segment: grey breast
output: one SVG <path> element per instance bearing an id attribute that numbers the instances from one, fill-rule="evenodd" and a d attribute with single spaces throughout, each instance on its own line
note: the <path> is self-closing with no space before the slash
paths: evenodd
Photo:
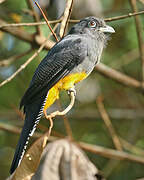
<path id="1" fill-rule="evenodd" d="M 96 39 L 92 37 L 88 36 L 86 37 L 87 36 L 83 37 L 83 41 L 82 45 L 84 46 L 85 44 L 87 48 L 87 54 L 81 64 L 79 64 L 76 68 L 75 67 L 71 73 L 81 72 L 85 71 L 88 76 L 90 74 L 96 65 L 97 64 L 99 63 L 101 56 L 103 48 L 103 42 L 101 41 L 98 42 L 97 39 Z"/>

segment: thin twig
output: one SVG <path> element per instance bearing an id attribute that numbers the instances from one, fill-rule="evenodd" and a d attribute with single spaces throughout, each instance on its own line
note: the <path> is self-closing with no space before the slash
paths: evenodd
<path id="1" fill-rule="evenodd" d="M 63 118 L 66 131 L 67 134 L 70 140 L 73 140 L 72 130 L 67 117 L 68 116 L 64 115 Z M 60 111 L 62 111 L 62 107 L 59 99 L 57 102 L 57 103 L 59 107 Z"/>
<path id="2" fill-rule="evenodd" d="M 0 28 L 0 30 L 8 33 L 22 40 L 27 42 L 34 43 L 35 40 L 33 35 L 28 33 L 29 32 L 23 31 L 25 30 L 17 27 L 9 28 L 11 27 L 2 27 L 4 28 Z M 2 25 L 6 24 L 6 22 L 0 19 L 0 24 L 4 24 Z"/>
<path id="3" fill-rule="evenodd" d="M 51 133 L 54 137 L 55 136 L 59 138 L 63 138 L 66 137 L 62 134 L 54 130 L 53 129 Z M 39 123 L 37 126 L 37 128 L 41 130 L 41 131 L 45 133 L 47 130 L 48 132 L 48 127 L 45 126 Z"/>
<path id="4" fill-rule="evenodd" d="M 144 14 L 144 11 L 138 11 L 140 12 L 135 12 L 129 13 L 126 15 L 119 16 L 110 18 L 106 18 L 104 19 L 106 22 L 119 20 L 132 17 L 134 16 L 138 16 L 139 15 Z"/>
<path id="5" fill-rule="evenodd" d="M 33 35 L 35 34 L 31 34 L 25 31 L 25 30 L 18 27 L 12 27 L 14 28 L 8 27 L 2 27 L 4 28 L 0 28 L 1 31 L 6 32 L 16 37 L 17 38 L 29 43 L 34 47 L 37 47 L 43 44 L 43 43 L 46 38 L 43 37 L 43 39 L 41 35 L 40 38 L 36 38 L 40 36 L 36 35 L 38 36 Z M 52 47 L 55 43 L 52 41 L 48 40 L 47 43 L 46 43 L 44 48 L 48 50 L 52 48 Z M 0 19 L 0 24 L 6 24 L 6 22 Z"/>
<path id="6" fill-rule="evenodd" d="M 105 109 L 103 102 L 102 103 L 103 99 L 102 96 L 99 96 L 97 99 L 97 103 L 98 109 L 105 124 L 108 129 L 111 136 L 114 144 L 117 150 L 122 151 L 122 147 L 119 139 L 114 128 L 110 119 Z"/>
<path id="7" fill-rule="evenodd" d="M 91 152 L 98 155 L 112 159 L 127 160 L 136 162 L 144 164 L 144 158 L 142 157 L 131 154 L 124 152 L 119 151 L 111 149 L 96 145 L 94 145 L 82 142 L 74 142 L 83 149 L 89 152 Z M 21 129 L 14 126 L 10 125 L 0 122 L 0 130 L 2 130 L 10 132 L 16 134 L 20 134 L 21 130 Z M 59 139 L 59 138 L 54 136 L 50 136 L 48 140 L 49 141 L 54 141 Z M 33 136 L 31 137 L 33 138 L 37 137 L 36 138 L 41 136 L 41 134 L 36 132 L 35 132 Z"/>
<path id="8" fill-rule="evenodd" d="M 70 111 L 74 104 L 75 100 L 75 94 L 72 90 L 70 93 L 70 95 L 71 101 L 69 105 L 64 109 L 66 110 L 60 111 L 56 111 L 52 113 L 49 115 L 48 116 L 45 108 L 43 111 L 46 118 L 46 120 L 47 118 L 50 122 L 51 127 L 50 125 L 51 129 L 53 126 L 53 122 L 52 118 L 54 118 L 56 116 L 64 116 L 65 115 Z M 72 135 L 71 129 L 68 123 L 67 119 L 64 119 L 64 123 L 66 123 L 66 129 L 69 135 L 70 140 L 73 140 Z M 51 130 L 50 128 L 49 132 Z"/>
<path id="9" fill-rule="evenodd" d="M 144 55 L 143 40 L 143 35 L 142 24 L 139 17 L 137 16 L 135 16 L 135 22 L 137 35 L 138 39 L 139 49 L 141 59 L 142 71 L 142 81 L 144 81 Z M 135 13 L 138 11 L 137 8 L 136 0 L 130 0 L 130 3 L 132 8 Z"/>
<path id="10" fill-rule="evenodd" d="M 45 15 L 43 11 L 37 2 L 35 0 L 35 3 L 40 10 L 49 28 L 57 42 L 59 41 L 55 33 L 51 27 L 46 16 Z"/>
<path id="11" fill-rule="evenodd" d="M 0 122 L 0 130 L 6 131 L 11 133 L 14 134 L 18 134 L 18 136 L 21 132 L 22 130 L 23 129 L 12 125 Z M 38 138 L 42 136 L 44 134 L 36 132 L 35 132 L 32 137 L 33 138 Z M 54 141 L 59 139 L 59 136 L 55 137 L 56 136 L 50 136 L 48 140 L 50 141 Z"/>
<path id="12" fill-rule="evenodd" d="M 45 25 L 48 23 L 44 22 L 32 22 L 30 23 L 11 23 L 9 24 L 5 23 L 1 23 L 0 28 L 8 27 L 12 27 L 27 26 L 32 26 Z M 104 20 L 108 22 L 110 21 L 114 21 L 123 19 L 128 18 L 135 16 L 141 15 L 144 14 L 144 11 L 139 11 L 141 12 L 133 13 L 129 13 L 128 15 L 124 15 L 110 18 L 105 18 Z M 63 19 L 58 19 L 58 20 L 49 21 L 49 25 L 50 24 L 60 23 L 62 20 Z M 81 20 L 74 20 L 71 19 L 67 21 L 71 23 L 76 23 L 80 21 Z"/>
<path id="13" fill-rule="evenodd" d="M 128 15 L 116 16 L 117 17 L 104 18 L 105 21 L 108 22 L 119 20 L 129 18 L 135 16 L 141 15 L 144 14 L 144 11 L 140 11 L 138 12 L 133 12 L 126 14 Z M 74 23 L 76 23 L 80 21 L 81 20 L 71 20 L 73 19 L 69 20 L 69 22 Z"/>
<path id="14" fill-rule="evenodd" d="M 0 28 L 7 27 L 14 27 L 27 26 L 35 26 L 42 25 L 46 25 L 48 24 L 44 21 L 45 22 L 38 22 L 24 23 L 17 23 L 3 24 L 0 25 Z M 49 24 L 55 24 L 61 22 L 61 19 L 57 20 L 49 21 Z"/>
<path id="15" fill-rule="evenodd" d="M 16 72 L 11 75 L 13 76 L 11 76 L 5 80 L 1 83 L 0 82 L 0 87 L 1 87 L 9 82 L 19 74 L 22 70 L 26 68 L 27 65 L 37 56 L 38 56 L 38 55 L 42 50 L 47 42 L 47 41 L 51 35 L 53 33 L 50 33 L 48 37 L 43 43 L 40 47 L 27 61 L 22 65 L 20 67 Z M 56 27 L 55 25 L 54 30 Z"/>
<path id="16" fill-rule="evenodd" d="M 15 55 L 7 59 L 3 60 L 0 61 L 0 67 L 3 67 L 8 66 L 15 61 L 24 56 L 29 54 L 32 50 L 31 49 L 21 54 L 17 55 Z"/>
<path id="17" fill-rule="evenodd" d="M 47 141 L 49 137 L 50 137 L 53 126 L 53 122 L 52 118 L 49 118 L 50 125 L 48 130 L 47 137 Z"/>
<path id="18" fill-rule="evenodd" d="M 1 83 L 0 82 L 0 87 L 1 87 L 9 82 L 14 78 L 24 69 L 25 69 L 28 64 L 39 54 L 42 49 L 44 45 L 42 45 L 37 52 L 34 53 L 33 56 L 32 56 L 22 65 L 21 65 L 19 69 L 8 78 Z"/>
<path id="19" fill-rule="evenodd" d="M 116 81 L 126 86 L 135 88 L 141 90 L 143 90 L 144 89 L 144 85 L 140 82 L 135 79 L 128 76 L 122 73 L 107 66 L 101 63 L 100 62 L 97 66 L 96 64 L 95 70 L 96 68 L 96 71 L 103 75 Z"/>
<path id="20" fill-rule="evenodd" d="M 103 75 L 116 81 L 128 87 L 130 87 L 143 91 L 144 89 L 144 85 L 139 82 L 139 81 L 124 74 L 105 65 L 101 63 L 99 63 L 95 68 L 97 72 L 98 72 Z M 0 83 L 0 87 L 2 86 Z"/>
<path id="21" fill-rule="evenodd" d="M 29 8 L 30 9 L 31 9 L 33 16 L 34 20 L 37 22 L 41 21 L 40 20 L 40 18 L 38 14 L 35 10 L 33 5 L 32 0 L 27 0 L 27 4 Z M 37 35 L 38 33 L 41 37 L 42 34 L 39 24 L 37 27 L 36 25 Z"/>
<path id="22" fill-rule="evenodd" d="M 134 145 L 133 145 L 125 140 L 126 139 L 120 138 L 120 140 L 124 148 L 128 151 L 139 155 L 144 157 L 144 150 Z"/>
<path id="23" fill-rule="evenodd" d="M 61 23 L 60 32 L 60 37 L 62 38 L 64 36 L 66 29 L 68 21 L 70 17 L 72 11 L 73 1 L 74 0 L 67 0 L 66 8 L 65 9 L 63 18 Z"/>
<path id="24" fill-rule="evenodd" d="M 131 154 L 121 151 L 111 149 L 100 146 L 89 144 L 82 142 L 78 142 L 77 145 L 81 147 L 83 149 L 89 152 L 99 155 L 112 159 L 125 160 L 127 160 L 140 163 L 144 164 L 144 158 L 140 156 L 138 156 Z"/>
<path id="25" fill-rule="evenodd" d="M 14 132 L 14 134 L 18 134 L 18 136 L 21 132 L 21 128 L 15 126 L 0 122 L 0 130 L 7 131 L 13 134 Z M 34 133 L 33 137 L 35 138 L 39 138 L 42 134 L 40 133 L 36 133 L 38 132 Z"/>
<path id="26" fill-rule="evenodd" d="M 143 109 L 135 109 L 137 108 L 132 109 L 120 108 L 122 109 L 116 108 L 108 108 L 107 111 L 110 117 L 117 120 L 124 119 L 125 119 L 125 118 L 129 120 L 144 119 L 144 113 Z M 81 110 L 77 111 L 73 114 L 70 114 L 69 117 L 73 117 L 74 119 L 76 118 L 80 120 L 86 119 L 87 118 L 94 119 L 98 118 L 98 119 L 100 118 L 100 114 L 98 112 L 95 108 L 90 107 L 88 108 L 88 107 Z"/>

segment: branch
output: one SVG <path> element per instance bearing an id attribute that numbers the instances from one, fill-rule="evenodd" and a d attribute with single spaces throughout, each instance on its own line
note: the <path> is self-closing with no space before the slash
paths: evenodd
<path id="1" fill-rule="evenodd" d="M 63 116 L 64 122 L 67 132 L 69 136 L 69 139 L 72 140 L 73 140 L 73 138 L 71 128 L 68 122 L 68 120 L 65 115 L 71 110 L 74 104 L 75 100 L 75 96 L 76 92 L 74 88 L 71 88 L 69 92 L 70 94 L 69 93 L 71 100 L 71 101 L 69 105 L 69 106 L 66 107 L 65 110 L 61 111 L 57 111 L 53 112 L 49 115 L 48 116 L 46 111 L 45 107 L 43 111 L 46 118 L 47 119 L 50 121 L 51 129 L 53 126 L 53 122 L 52 118 L 54 118 L 56 116 Z"/>
<path id="2" fill-rule="evenodd" d="M 22 40 L 27 42 L 34 43 L 35 40 L 33 35 L 28 33 L 22 29 L 21 28 L 13 27 L 14 28 L 6 27 L 2 27 L 4 28 L 0 28 L 0 30 L 8 33 Z M 6 22 L 0 19 L 0 24 L 6 24 Z"/>
<path id="3" fill-rule="evenodd" d="M 45 22 L 38 22 L 24 23 L 16 23 L 4 24 L 0 25 L 0 28 L 7 27 L 15 27 L 28 26 L 35 26 L 42 25 L 46 25 L 48 24 L 44 21 Z M 57 20 L 49 21 L 49 24 L 54 24 L 58 23 L 62 21 L 62 19 Z"/>
<path id="4" fill-rule="evenodd" d="M 125 118 L 130 120 L 143 119 L 144 119 L 144 113 L 143 109 L 128 109 L 124 108 L 120 109 L 114 108 L 109 108 L 108 110 L 107 108 L 108 115 L 112 118 L 117 120 L 121 119 L 125 119 Z M 83 120 L 84 119 L 89 118 L 93 119 L 98 118 L 100 118 L 100 116 L 98 112 L 95 108 L 84 108 L 84 109 L 77 111 L 73 114 L 71 116 L 71 114 L 68 116 L 75 118 Z"/>
<path id="5" fill-rule="evenodd" d="M 40 20 L 38 13 L 36 12 L 33 5 L 32 0 L 27 0 L 27 4 L 30 10 L 31 8 L 33 16 L 33 17 L 36 22 L 39 22 Z M 36 25 L 37 35 L 38 33 L 41 37 L 42 34 L 39 24 L 37 27 Z"/>
<path id="6" fill-rule="evenodd" d="M 17 127 L 15 127 L 15 126 L 0 122 L 0 130 L 7 131 L 13 134 L 14 132 L 14 134 L 18 134 L 18 136 L 21 132 L 21 128 Z M 40 133 L 36 133 L 38 132 L 34 133 L 33 137 L 35 138 L 39 138 L 42 134 Z"/>
<path id="7" fill-rule="evenodd" d="M 143 35 L 142 24 L 138 16 L 136 16 L 135 19 L 136 30 L 138 39 L 139 49 L 141 59 L 142 71 L 142 81 L 144 81 L 144 55 L 143 40 Z M 137 7 L 136 0 L 130 0 L 130 3 L 132 8 L 135 13 L 137 12 Z"/>
<path id="8" fill-rule="evenodd" d="M 35 3 L 41 12 L 49 28 L 57 42 L 59 41 L 55 33 L 51 27 L 47 18 L 43 11 L 37 2 L 35 0 Z"/>
<path id="9" fill-rule="evenodd" d="M 29 23 L 9 23 L 11 24 L 6 23 L 2 23 L 0 26 L 0 28 L 9 27 L 14 27 L 29 26 L 33 26 L 44 25 L 48 24 L 45 22 L 33 22 Z M 135 16 L 141 15 L 144 14 L 144 11 L 139 11 L 141 12 L 134 13 L 130 13 L 127 15 L 120 16 L 109 18 L 105 18 L 104 20 L 108 22 L 110 21 L 114 21 L 122 19 L 129 18 Z M 63 19 L 58 19 L 58 20 L 49 21 L 49 25 L 50 24 L 60 23 L 62 20 Z M 71 23 L 76 23 L 80 21 L 78 20 L 74 20 L 71 19 L 67 21 Z"/>
<path id="10" fill-rule="evenodd" d="M 144 11 L 138 11 L 140 12 L 135 12 L 129 13 L 126 15 L 119 16 L 107 18 L 103 19 L 107 22 L 109 22 L 123 19 L 129 18 L 135 16 L 141 15 L 144 14 Z M 80 21 L 78 20 L 69 20 L 69 22 L 74 23 L 76 23 Z"/>
<path id="11" fill-rule="evenodd" d="M 97 154 L 104 157 L 122 160 L 127 160 L 136 162 L 144 164 L 144 158 L 142 157 L 131 154 L 124 152 L 119 151 L 107 148 L 96 145 L 94 145 L 82 142 L 74 142 L 83 149 L 87 151 L 92 153 Z M 17 134 L 20 134 L 21 130 L 20 128 L 17 128 L 11 125 L 6 125 L 8 124 L 2 123 L 0 121 L 0 129 L 6 131 Z M 60 139 L 54 136 L 50 136 L 48 140 L 49 141 L 54 141 L 58 139 Z M 41 136 L 41 134 L 36 132 L 35 132 L 33 136 L 31 137 L 36 137 L 36 138 Z"/>
<path id="12" fill-rule="evenodd" d="M 29 54 L 32 50 L 31 49 L 21 54 L 17 55 L 15 55 L 7 59 L 3 60 L 0 61 L 0 67 L 3 67 L 8 66 L 15 61 L 24 56 Z"/>
<path id="13" fill-rule="evenodd" d="M 104 19 L 106 22 L 119 20 L 132 17 L 134 16 L 138 16 L 139 15 L 144 14 L 144 11 L 140 11 L 140 12 L 129 13 L 126 15 L 119 16 L 115 17 L 109 18 Z"/>
<path id="14" fill-rule="evenodd" d="M 72 10 L 73 0 L 67 0 L 66 8 L 65 9 L 63 18 L 61 23 L 60 32 L 60 37 L 62 38 L 64 35 L 66 30 L 67 24 L 71 14 Z"/>
<path id="15" fill-rule="evenodd" d="M 110 119 L 105 109 L 104 105 L 102 101 L 103 101 L 103 99 L 100 95 L 97 99 L 97 106 L 100 114 L 106 126 L 107 127 L 110 134 L 112 138 L 114 144 L 117 150 L 122 151 L 122 147 L 119 139 L 114 128 Z"/>
<path id="16" fill-rule="evenodd" d="M 68 119 L 66 115 L 63 116 L 63 117 L 65 129 L 66 129 L 66 132 L 70 140 L 73 140 L 73 135 L 71 127 Z M 58 108 L 59 106 L 60 111 L 62 111 L 62 107 L 59 99 L 57 102 Z"/>
<path id="17" fill-rule="evenodd" d="M 122 138 L 120 138 L 121 141 L 123 146 L 127 151 L 132 152 L 139 155 L 144 157 L 144 150 L 134 145 L 133 145 Z"/>
<path id="18" fill-rule="evenodd" d="M 144 164 L 144 158 L 140 156 L 138 156 L 131 154 L 121 151 L 119 151 L 103 147 L 95 145 L 91 145 L 83 142 L 79 142 L 77 145 L 81 147 L 83 149 L 92 153 L 102 156 L 109 158 L 121 160 L 127 160 L 136 162 Z"/>
<path id="19" fill-rule="evenodd" d="M 130 13 L 129 13 L 126 15 L 119 16 L 108 18 L 103 19 L 107 22 L 119 20 L 129 18 L 135 16 L 141 15 L 144 14 L 144 11 L 141 11 L 137 12 L 132 13 L 134 12 Z M 74 23 L 76 23 L 80 21 L 78 20 L 69 20 L 69 22 Z"/>
<path id="20" fill-rule="evenodd" d="M 39 53 L 42 49 L 43 47 L 43 45 L 42 45 L 37 52 L 34 53 L 33 56 L 32 56 L 22 65 L 21 65 L 19 69 L 8 78 L 1 83 L 0 82 L 0 87 L 1 87 L 9 82 L 17 76 L 22 70 L 26 68 L 26 67 Z"/>
<path id="21" fill-rule="evenodd" d="M 45 37 L 41 36 L 36 36 L 36 38 L 34 34 L 30 34 L 23 30 L 23 29 L 16 27 L 10 28 L 12 27 L 3 27 L 1 28 L 0 26 L 0 30 L 4 32 L 6 32 L 16 37 L 17 38 L 29 43 L 31 43 L 31 45 L 35 47 L 35 46 L 39 46 L 43 44 L 43 43 L 46 39 Z M 52 48 L 52 47 L 55 43 L 53 41 L 49 40 L 48 39 L 47 43 L 46 43 L 44 48 L 48 50 Z M 6 24 L 6 22 L 0 19 L 0 24 Z M 41 38 L 38 38 L 39 37 Z"/>
<path id="22" fill-rule="evenodd" d="M 15 75 L 17 75 L 24 69 L 25 69 L 28 64 L 37 56 L 38 56 L 38 55 L 42 50 L 47 42 L 47 41 L 51 35 L 51 32 L 48 37 L 43 43 L 40 47 L 27 61 L 22 65 L 20 67 L 14 74 L 11 75 L 13 76 L 11 76 L 5 80 L 1 83 L 0 82 L 0 87 L 1 87 L 9 82 L 14 78 L 17 76 Z M 55 29 L 57 26 L 54 27 L 54 28 Z"/>
<path id="23" fill-rule="evenodd" d="M 116 81 L 126 86 L 135 88 L 141 90 L 143 90 L 144 89 L 143 85 L 144 87 L 144 84 L 140 84 L 142 83 L 138 81 L 137 80 L 126 75 L 107 66 L 101 63 L 100 62 L 97 66 L 96 64 L 95 70 L 96 68 L 96 71 L 103 75 Z"/>

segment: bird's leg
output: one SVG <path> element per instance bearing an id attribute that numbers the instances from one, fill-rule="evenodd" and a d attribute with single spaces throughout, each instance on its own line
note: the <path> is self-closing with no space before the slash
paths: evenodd
<path id="1" fill-rule="evenodd" d="M 74 104 L 76 95 L 76 91 L 74 87 L 72 89 L 71 87 L 68 91 L 68 93 L 70 97 L 71 101 L 69 105 L 64 111 L 58 113 L 60 114 L 57 115 L 64 115 L 68 113 L 72 108 Z"/>
<path id="2" fill-rule="evenodd" d="M 68 93 L 71 99 L 71 101 L 67 108 L 63 111 L 59 112 L 61 111 L 56 111 L 52 113 L 49 115 L 47 115 L 46 110 L 44 110 L 44 114 L 47 119 L 50 119 L 54 117 L 59 115 L 60 116 L 67 114 L 71 109 L 73 106 L 75 101 L 76 91 L 74 87 L 72 89 L 71 87 L 68 91 Z"/>

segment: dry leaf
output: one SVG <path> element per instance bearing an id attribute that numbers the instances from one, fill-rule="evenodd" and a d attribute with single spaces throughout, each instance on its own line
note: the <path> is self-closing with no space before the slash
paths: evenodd
<path id="1" fill-rule="evenodd" d="M 30 180 L 31 178 L 34 174 L 39 164 L 41 156 L 42 153 L 46 144 L 46 140 L 48 139 L 47 136 L 47 134 L 44 135 L 35 142 L 29 149 L 22 160 L 20 165 L 16 170 L 12 178 L 10 179 L 13 180 Z"/>
<path id="2" fill-rule="evenodd" d="M 83 151 L 74 144 L 65 139 L 63 140 L 58 140 L 48 144 L 44 150 L 44 148 L 46 144 L 47 138 L 46 133 L 45 135 L 38 139 L 29 149 L 25 155 L 20 165 L 16 170 L 14 174 L 7 179 L 10 180 L 57 180 L 61 179 L 65 180 L 69 179 L 74 180 L 101 180 L 103 179 L 98 170 L 93 163 L 90 162 L 90 161 Z"/>
<path id="3" fill-rule="evenodd" d="M 32 180 L 61 180 L 59 179 L 68 180 L 68 179 L 75 180 L 102 180 L 102 176 L 100 175 L 98 170 L 90 161 L 83 151 L 76 146 L 76 145 L 69 141 L 64 139 L 65 140 L 58 140 L 52 143 L 49 143 L 43 152 L 41 161 L 37 171 L 33 177 L 32 176 Z"/>

